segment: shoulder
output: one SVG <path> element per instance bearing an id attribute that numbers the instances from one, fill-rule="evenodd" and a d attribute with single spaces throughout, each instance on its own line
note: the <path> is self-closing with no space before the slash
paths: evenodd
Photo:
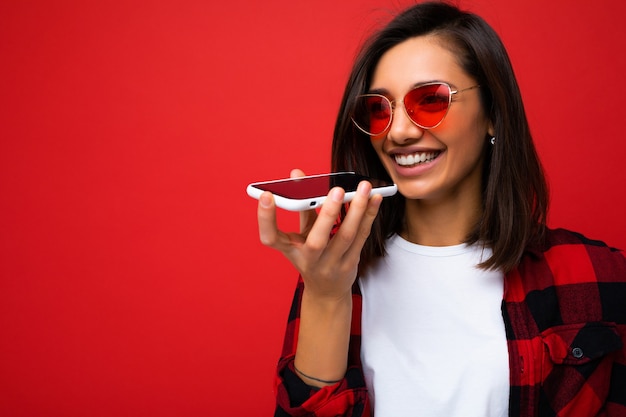
<path id="1" fill-rule="evenodd" d="M 621 251 L 607 245 L 601 241 L 590 239 L 579 233 L 561 229 L 547 231 L 542 249 L 526 253 L 517 267 L 507 275 L 505 283 L 505 299 L 512 305 L 519 302 L 525 303 L 535 322 L 541 331 L 553 326 L 570 323 L 599 322 L 626 323 L 626 311 L 623 306 L 626 295 L 626 259 Z"/>
<path id="2" fill-rule="evenodd" d="M 546 272 L 550 271 L 550 275 L 566 275 L 570 277 L 575 276 L 585 280 L 611 282 L 622 281 L 626 282 L 626 259 L 622 251 L 612 247 L 600 240 L 591 239 L 581 233 L 564 229 L 547 229 L 544 244 L 540 247 L 529 249 L 520 263 L 520 268 L 527 271 L 540 269 Z"/>
<path id="3" fill-rule="evenodd" d="M 601 240 L 597 240 L 589 238 L 581 233 L 565 229 L 560 228 L 556 229 L 547 229 L 546 234 L 546 245 L 545 249 L 548 250 L 555 246 L 570 245 L 580 245 L 594 247 L 603 247 L 610 251 L 622 252 L 620 250 L 609 246 Z"/>
<path id="4" fill-rule="evenodd" d="M 547 254 L 557 252 L 565 254 L 571 253 L 575 253 L 582 250 L 588 251 L 593 256 L 604 254 L 614 254 L 609 256 L 623 257 L 623 250 L 607 245 L 604 241 L 590 238 L 578 232 L 562 228 L 552 229 L 547 228 L 541 243 L 536 243 L 526 248 L 525 254 L 524 258 L 541 258 Z"/>

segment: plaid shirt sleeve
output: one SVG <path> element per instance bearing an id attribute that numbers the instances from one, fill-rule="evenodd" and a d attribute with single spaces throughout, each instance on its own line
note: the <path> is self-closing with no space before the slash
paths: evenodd
<path id="1" fill-rule="evenodd" d="M 297 416 L 320 417 L 334 417 L 338 416 L 361 417 L 370 417 L 371 413 L 369 400 L 360 362 L 360 331 L 361 309 L 361 296 L 357 283 L 353 288 L 353 303 L 352 326 L 348 359 L 348 368 L 344 379 L 336 384 L 319 389 L 308 386 L 296 375 L 293 365 L 297 342 L 301 300 L 304 284 L 301 278 L 299 278 L 288 322 L 281 358 L 278 365 L 278 372 L 275 385 L 276 403 L 275 417 Z"/>
<path id="2" fill-rule="evenodd" d="M 526 256 L 518 268 L 506 276 L 503 309 L 511 367 L 510 416 L 573 417 L 626 417 L 626 260 L 620 251 L 607 247 L 604 243 L 587 239 L 581 235 L 563 230 L 549 231 L 547 249 Z"/>

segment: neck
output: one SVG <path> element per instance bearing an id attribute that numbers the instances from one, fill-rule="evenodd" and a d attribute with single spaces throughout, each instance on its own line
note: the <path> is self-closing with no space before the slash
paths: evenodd
<path id="1" fill-rule="evenodd" d="M 480 198 L 478 194 L 475 198 L 451 198 L 445 201 L 415 200 L 406 200 L 405 224 L 401 236 L 407 240 L 414 243 L 427 246 L 450 246 L 464 243 L 479 219 L 481 210 Z"/>

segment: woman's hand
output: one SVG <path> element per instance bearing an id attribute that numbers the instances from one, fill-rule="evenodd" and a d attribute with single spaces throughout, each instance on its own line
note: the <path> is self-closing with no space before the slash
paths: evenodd
<path id="1" fill-rule="evenodd" d="M 320 301 L 334 301 L 349 295 L 356 276 L 361 250 L 368 236 L 382 200 L 382 196 L 376 194 L 370 198 L 371 184 L 364 181 L 359 186 L 345 218 L 335 235 L 331 238 L 331 231 L 336 222 L 343 204 L 344 190 L 339 187 L 332 188 L 318 214 L 315 210 L 300 212 L 300 233 L 284 232 L 278 229 L 276 218 L 276 208 L 271 192 L 266 192 L 260 197 L 258 207 L 258 219 L 260 239 L 263 244 L 278 250 L 284 254 L 300 273 L 304 281 L 308 297 Z M 291 178 L 305 176 L 301 170 L 292 170 Z"/>
<path id="2" fill-rule="evenodd" d="M 260 196 L 258 208 L 259 235 L 262 243 L 280 251 L 287 257 L 300 273 L 304 282 L 304 288 L 301 301 L 299 327 L 294 364 L 297 373 L 308 385 L 319 386 L 330 385 L 342 379 L 346 373 L 352 311 L 352 286 L 356 278 L 362 248 L 368 236 L 382 200 L 382 196 L 376 195 L 370 198 L 371 184 L 363 181 L 359 186 L 343 222 L 331 238 L 331 231 L 335 225 L 343 205 L 344 190 L 339 187 L 333 188 L 318 213 L 314 210 L 300 212 L 300 233 L 287 233 L 278 229 L 276 218 L 276 207 L 271 193 L 267 192 Z M 299 177 L 305 175 L 299 170 L 293 170 L 290 177 Z"/>

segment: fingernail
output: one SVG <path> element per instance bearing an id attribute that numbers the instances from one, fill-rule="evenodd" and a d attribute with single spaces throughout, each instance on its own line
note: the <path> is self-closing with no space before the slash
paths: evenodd
<path id="1" fill-rule="evenodd" d="M 363 195 L 369 195 L 369 194 L 371 190 L 371 186 L 369 183 L 369 182 L 364 181 L 360 183 L 358 187 L 358 192 L 362 194 Z"/>
<path id="2" fill-rule="evenodd" d="M 343 192 L 341 189 L 337 188 L 333 189 L 330 196 L 333 201 L 338 202 L 342 202 L 343 200 Z"/>
<path id="3" fill-rule="evenodd" d="M 261 195 L 259 199 L 260 204 L 263 208 L 267 208 L 271 207 L 272 200 L 271 195 L 271 193 L 267 193 L 267 192 Z"/>

